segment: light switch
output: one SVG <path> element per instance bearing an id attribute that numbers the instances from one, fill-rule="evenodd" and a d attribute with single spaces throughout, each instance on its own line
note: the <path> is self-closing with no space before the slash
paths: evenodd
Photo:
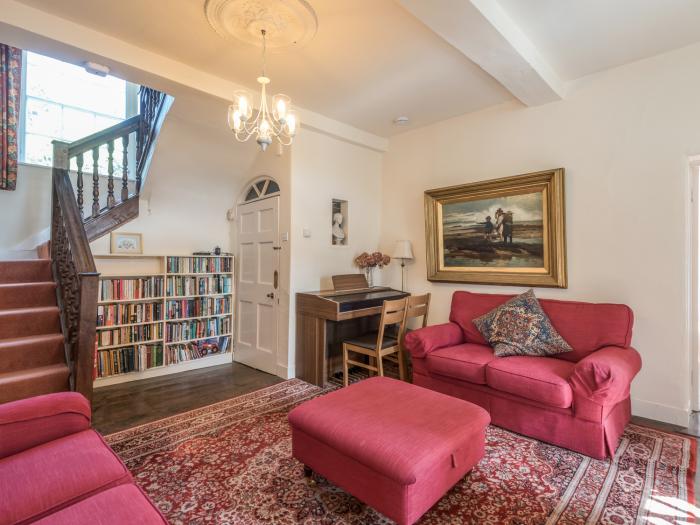
<path id="1" fill-rule="evenodd" d="M 281 236 L 281 240 L 284 242 L 287 242 L 289 239 L 289 233 L 287 232 L 283 232 Z"/>
<path id="2" fill-rule="evenodd" d="M 303 237 L 306 238 L 310 238 L 311 236 L 311 230 L 307 228 L 304 228 L 303 231 Z"/>

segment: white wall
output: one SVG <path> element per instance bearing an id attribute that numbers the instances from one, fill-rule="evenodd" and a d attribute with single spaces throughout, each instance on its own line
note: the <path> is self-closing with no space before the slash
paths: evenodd
<path id="1" fill-rule="evenodd" d="M 118 231 L 139 232 L 143 234 L 144 254 L 187 254 L 201 250 L 210 251 L 217 245 L 225 251 L 231 251 L 230 224 L 226 217 L 226 212 L 232 205 L 234 195 L 241 191 L 251 159 L 246 150 L 236 146 L 232 136 L 195 121 L 184 119 L 181 115 L 183 110 L 179 107 L 178 112 L 169 114 L 159 136 L 141 203 L 139 217 L 121 227 Z M 109 235 L 92 242 L 93 253 L 98 254 L 109 254 Z"/>
<path id="2" fill-rule="evenodd" d="M 634 414 L 686 425 L 690 398 L 687 264 L 689 260 L 686 212 L 689 200 L 688 155 L 700 153 L 700 45 L 696 45 L 585 78 L 573 86 L 567 100 L 529 109 L 513 103 L 439 123 L 392 138 L 384 167 L 382 248 L 389 250 L 396 239 L 412 239 L 417 259 L 408 268 L 409 290 L 433 292 L 431 324 L 447 320 L 451 293 L 459 288 L 488 292 L 517 292 L 521 289 L 432 283 L 426 281 L 423 191 L 427 189 L 559 167 L 566 168 L 566 207 L 569 289 L 537 289 L 537 296 L 628 303 L 634 310 L 636 318 L 633 343 L 642 354 L 644 365 L 632 388 Z M 401 283 L 397 266 L 392 271 L 393 285 Z"/>
<path id="3" fill-rule="evenodd" d="M 353 264 L 353 258 L 361 252 L 375 250 L 379 247 L 381 216 L 381 184 L 382 154 L 310 130 L 302 129 L 291 149 L 291 279 L 290 291 L 292 298 L 296 292 L 327 289 L 332 286 L 330 278 L 333 274 L 354 273 L 360 271 Z M 347 200 L 349 205 L 348 230 L 348 244 L 344 246 L 332 246 L 331 241 L 332 212 L 331 203 L 333 198 Z M 290 375 L 294 370 L 294 345 L 295 323 L 294 300 L 290 305 L 290 346 L 289 359 Z M 310 229 L 310 237 L 303 237 L 303 229 Z"/>
<path id="4" fill-rule="evenodd" d="M 51 170 L 45 167 L 19 164 L 18 169 L 18 176 L 16 190 L 12 191 L 0 191 L 0 222 L 3 226 L 0 230 L 0 259 L 33 257 L 36 252 L 30 253 L 28 248 L 20 253 L 16 248 L 26 240 L 49 227 L 51 216 Z"/>

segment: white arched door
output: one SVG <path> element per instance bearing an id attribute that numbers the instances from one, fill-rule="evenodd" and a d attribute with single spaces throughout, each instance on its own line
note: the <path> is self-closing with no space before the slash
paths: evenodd
<path id="1" fill-rule="evenodd" d="M 280 193 L 275 181 L 264 180 L 257 198 L 250 198 L 238 207 L 237 233 L 238 243 L 238 259 L 239 263 L 237 297 L 238 324 L 234 357 L 235 361 L 272 374 L 277 374 L 279 287 L 279 196 L 268 193 Z M 277 188 L 276 192 L 264 192 L 271 183 Z"/>

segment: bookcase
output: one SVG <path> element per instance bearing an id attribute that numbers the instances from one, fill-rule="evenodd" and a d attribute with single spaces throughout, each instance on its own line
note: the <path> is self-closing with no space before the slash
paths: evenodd
<path id="1" fill-rule="evenodd" d="M 234 261 L 232 256 L 196 255 L 96 255 L 95 259 L 100 276 L 98 295 L 95 372 L 95 387 L 131 381 L 232 362 L 232 350 L 234 319 Z"/>

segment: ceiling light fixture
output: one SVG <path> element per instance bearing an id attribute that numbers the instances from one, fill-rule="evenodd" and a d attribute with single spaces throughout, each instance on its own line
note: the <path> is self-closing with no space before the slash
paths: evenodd
<path id="1" fill-rule="evenodd" d="M 409 118 L 406 116 L 398 116 L 400 117 L 396 117 L 393 121 L 394 124 L 398 126 L 407 126 L 409 123 Z"/>
<path id="2" fill-rule="evenodd" d="M 257 113 L 253 119 L 253 105 L 251 97 L 244 91 L 234 93 L 234 100 L 228 110 L 228 124 L 238 141 L 245 142 L 254 135 L 261 150 L 265 151 L 275 137 L 282 145 L 291 145 L 299 124 L 296 112 L 291 109 L 291 101 L 289 97 L 283 94 L 277 94 L 272 99 L 272 111 L 268 106 L 266 91 L 266 86 L 270 83 L 270 79 L 266 76 L 266 30 L 262 29 L 263 64 L 262 75 L 256 79 L 261 86 L 261 94 Z"/>

